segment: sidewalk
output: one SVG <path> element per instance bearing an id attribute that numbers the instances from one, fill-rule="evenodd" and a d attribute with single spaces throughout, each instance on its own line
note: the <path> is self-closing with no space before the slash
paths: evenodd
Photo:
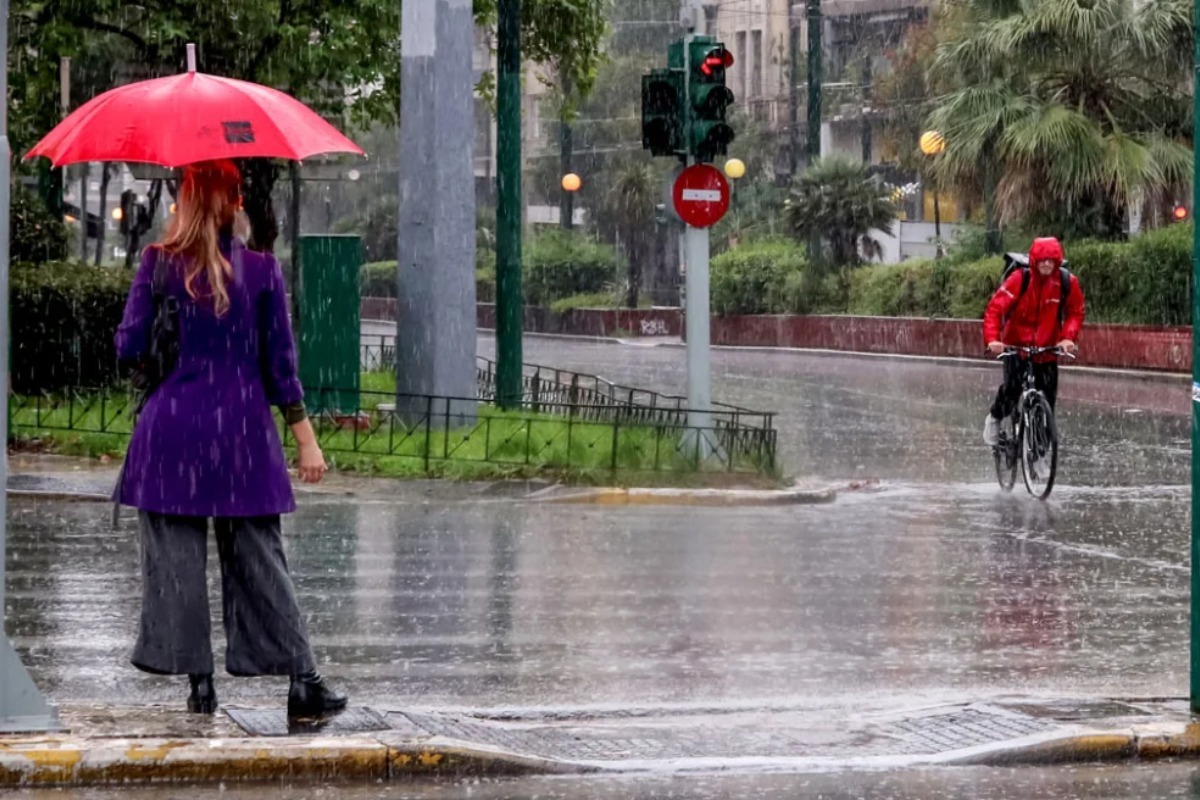
<path id="1" fill-rule="evenodd" d="M 664 773 L 746 769 L 787 771 L 968 765 L 1052 764 L 1200 756 L 1200 726 L 1191 725 L 1185 701 L 1095 698 L 1056 701 L 1015 697 L 981 703 L 949 705 L 867 715 L 837 715 L 824 708 L 705 708 L 678 706 L 660 708 L 457 711 L 358 706 L 322 725 L 288 727 L 282 709 L 229 708 L 210 718 L 156 706 L 68 706 L 59 710 L 65 733 L 0 737 L 0 785 L 250 781 L 286 778 L 290 781 L 344 779 L 381 781 L 416 776 L 445 777 L 646 772 Z"/>

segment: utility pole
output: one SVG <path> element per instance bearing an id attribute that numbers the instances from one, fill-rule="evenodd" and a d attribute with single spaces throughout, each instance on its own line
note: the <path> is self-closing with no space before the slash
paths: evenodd
<path id="1" fill-rule="evenodd" d="M 60 726 L 54 709 L 48 705 L 22 663 L 5 633 L 3 624 L 6 614 L 6 603 L 0 602 L 0 732 L 8 733 L 58 730 Z M 0 160 L 0 364 L 3 374 L 7 374 L 9 365 L 9 344 L 10 172 L 11 152 L 8 137 L 8 103 L 0 105 L 0 146 L 3 156 Z M 7 97 L 8 79 L 7 73 L 9 0 L 0 0 L 0 96 Z M 6 544 L 6 494 L 0 491 L 0 601 L 3 600 Z M 8 427 L 8 391 L 0 394 L 0 433 L 7 441 Z M 0 487 L 7 484 L 7 459 L 0 459 Z"/>
<path id="2" fill-rule="evenodd" d="M 568 116 L 570 94 L 573 87 L 569 76 L 564 69 L 560 74 L 560 82 L 562 94 L 562 105 L 560 111 L 560 170 L 559 174 L 560 182 L 564 177 L 573 172 L 572 162 L 573 152 L 573 131 Z M 560 224 L 563 230 L 573 230 L 574 191 L 566 191 L 560 185 Z"/>
<path id="3" fill-rule="evenodd" d="M 821 152 L 822 100 L 823 58 L 822 31 L 823 21 L 821 7 L 821 0 L 807 0 L 806 16 L 807 20 L 808 57 L 807 96 L 807 149 L 808 165 L 811 166 L 820 158 Z"/>
<path id="4" fill-rule="evenodd" d="M 794 178 L 798 170 L 800 142 L 799 125 L 799 23 L 796 13 L 796 0 L 788 0 L 789 62 L 788 76 L 789 124 L 789 177 Z"/>
<path id="5" fill-rule="evenodd" d="M 862 70 L 861 87 L 862 99 L 861 134 L 862 160 L 864 164 L 869 165 L 873 162 L 872 155 L 873 146 L 871 118 L 870 120 L 872 89 L 872 61 L 870 53 L 866 52 L 862 57 Z"/>
<path id="6" fill-rule="evenodd" d="M 521 0 L 499 0 L 497 40 L 498 62 L 497 103 L 498 107 L 497 138 L 498 169 L 496 299 L 497 405 L 502 408 L 518 407 L 522 398 L 522 342 L 523 308 L 521 280 L 521 222 L 522 218 L 520 73 L 521 59 L 520 28 Z"/>

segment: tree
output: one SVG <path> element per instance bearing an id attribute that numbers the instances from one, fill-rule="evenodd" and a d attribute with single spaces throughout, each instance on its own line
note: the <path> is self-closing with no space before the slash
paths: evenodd
<path id="1" fill-rule="evenodd" d="M 861 263 L 859 248 L 870 251 L 878 251 L 878 245 L 866 235 L 874 229 L 890 233 L 897 214 L 897 208 L 880 180 L 870 175 L 866 164 L 828 157 L 817 162 L 800 177 L 786 205 L 785 216 L 792 233 L 800 242 L 821 238 L 829 243 L 832 265 L 845 269 Z"/>
<path id="2" fill-rule="evenodd" d="M 644 159 L 628 164 L 617 173 L 607 199 L 607 206 L 623 241 L 628 266 L 626 284 L 625 305 L 630 308 L 637 308 L 642 278 L 647 266 L 652 266 L 656 254 L 655 239 L 657 228 L 655 207 L 661 195 L 660 182 L 650 164 Z"/>
<path id="3" fill-rule="evenodd" d="M 290 93 L 323 115 L 341 121 L 344 127 L 364 130 L 372 121 L 394 126 L 399 114 L 400 4 L 394 0 L 340 0 L 336 2 L 298 2 L 294 0 L 246 0 L 233 4 L 194 0 L 146 0 L 132 5 L 121 0 L 14 0 L 10 15 L 10 133 L 15 149 L 22 153 L 58 121 L 58 59 L 102 45 L 110 49 L 112 85 L 183 71 L 187 42 L 197 43 L 199 70 L 268 85 Z M 572 75 L 576 88 L 585 95 L 592 85 L 604 35 L 603 0 L 525 0 L 522 7 L 525 56 L 540 62 L 557 61 Z M 269 250 L 277 233 L 269 196 L 279 175 L 276 162 L 257 159 L 244 164 L 246 209 L 251 218 L 254 245 Z M 475 0 L 476 19 L 482 24 L 495 23 L 495 0 Z"/>
<path id="4" fill-rule="evenodd" d="M 998 221 L 1032 220 L 1059 234 L 1122 236 L 1129 207 L 1142 199 L 1160 204 L 1188 185 L 1191 177 L 1191 81 L 1193 34 L 1191 0 L 1149 0 L 1141 4 L 1121 0 L 965 0 L 946 16 L 933 64 L 933 76 L 952 88 L 937 100 L 928 125 L 944 134 L 948 146 L 934 164 L 941 183 L 995 202 Z"/>

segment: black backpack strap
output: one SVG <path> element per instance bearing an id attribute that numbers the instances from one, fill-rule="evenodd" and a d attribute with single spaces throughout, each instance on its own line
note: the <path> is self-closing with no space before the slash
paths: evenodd
<path id="1" fill-rule="evenodd" d="M 1061 296 L 1059 310 L 1059 322 L 1060 332 L 1065 325 L 1065 321 L 1068 301 L 1071 289 L 1072 279 L 1072 275 L 1066 266 L 1061 266 L 1060 272 Z"/>

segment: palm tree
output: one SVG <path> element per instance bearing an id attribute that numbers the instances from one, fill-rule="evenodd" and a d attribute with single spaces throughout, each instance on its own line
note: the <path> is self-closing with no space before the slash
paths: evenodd
<path id="1" fill-rule="evenodd" d="M 898 211 L 883 183 L 869 173 L 866 165 L 837 158 L 827 158 L 817 162 L 799 178 L 785 207 L 786 222 L 794 235 L 801 241 L 823 239 L 829 243 L 832 265 L 845 269 L 860 264 L 860 245 L 870 254 L 878 253 L 879 247 L 867 234 L 873 229 L 890 233 Z"/>
<path id="2" fill-rule="evenodd" d="M 937 100 L 928 125 L 943 134 L 948 145 L 934 165 L 940 181 L 968 194 L 984 192 L 985 207 L 993 205 L 999 223 L 1028 218 L 1062 226 L 1063 232 L 1120 236 L 1129 207 L 1143 199 L 1154 205 L 1169 201 L 1191 180 L 1191 139 L 1192 0 L 1005 0 L 965 0 L 946 15 L 933 66 L 933 78 L 951 88 Z"/>
<path id="3" fill-rule="evenodd" d="M 644 266 L 654 258 L 654 240 L 656 229 L 656 204 L 661 194 L 660 183 L 649 160 L 644 159 L 628 163 L 615 174 L 606 202 L 607 210 L 625 244 L 625 252 L 628 263 L 625 304 L 629 308 L 637 308 Z"/>

